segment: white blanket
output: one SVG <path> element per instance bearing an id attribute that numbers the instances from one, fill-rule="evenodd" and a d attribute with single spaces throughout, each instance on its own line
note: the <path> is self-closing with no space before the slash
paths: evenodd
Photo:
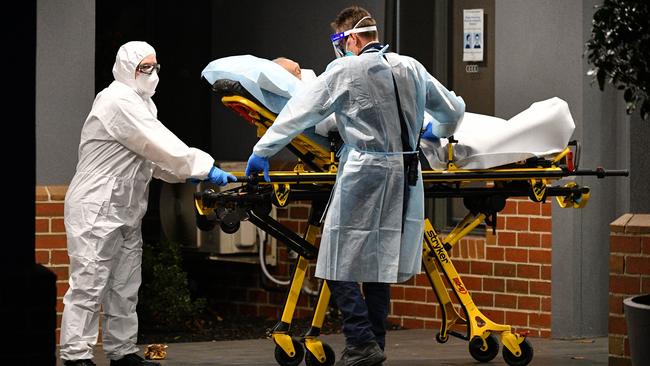
<path id="1" fill-rule="evenodd" d="M 464 119 L 454 136 L 458 142 L 454 147 L 454 163 L 457 167 L 465 169 L 485 169 L 520 161 L 536 156 L 543 157 L 560 152 L 566 148 L 575 128 L 567 103 L 562 99 L 555 97 L 546 100 L 534 103 L 527 109 L 508 120 L 485 115 L 470 113 L 465 113 Z M 431 168 L 439 170 L 447 168 L 447 139 L 441 139 L 435 142 L 421 139 L 421 147 Z"/>

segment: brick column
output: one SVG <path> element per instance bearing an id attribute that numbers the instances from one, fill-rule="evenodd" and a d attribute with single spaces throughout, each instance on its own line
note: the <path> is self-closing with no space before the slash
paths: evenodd
<path id="1" fill-rule="evenodd" d="M 631 365 L 630 352 L 623 303 L 625 298 L 650 292 L 650 214 L 625 214 L 610 224 L 610 246 L 609 269 L 610 276 L 609 287 L 609 365 L 616 366 Z"/>
<path id="2" fill-rule="evenodd" d="M 56 339 L 57 345 L 59 340 L 60 327 L 63 308 L 63 297 L 68 288 L 68 274 L 69 260 L 67 252 L 67 246 L 64 223 L 63 224 L 64 202 L 65 194 L 67 190 L 67 186 L 38 186 L 36 189 L 36 216 L 35 255 L 36 262 L 47 267 L 55 273 L 57 277 L 56 285 L 57 287 L 57 304 L 56 308 L 57 314 Z"/>

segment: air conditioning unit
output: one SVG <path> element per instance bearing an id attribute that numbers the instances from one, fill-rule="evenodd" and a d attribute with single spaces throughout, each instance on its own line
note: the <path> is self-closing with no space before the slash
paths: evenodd
<path id="1" fill-rule="evenodd" d="M 250 262 L 259 262 L 259 255 L 260 241 L 265 239 L 265 257 L 267 265 L 276 265 L 276 240 L 261 232 L 258 228 L 248 221 L 241 221 L 239 230 L 231 234 L 223 232 L 217 224 L 212 230 L 206 231 L 200 230 L 196 225 L 194 209 L 194 193 L 210 189 L 217 191 L 224 191 L 237 186 L 241 183 L 231 183 L 223 187 L 206 182 L 201 182 L 197 184 L 189 183 L 171 184 L 163 183 L 160 196 L 160 218 L 164 235 L 168 240 L 177 242 L 185 248 L 208 254 L 211 259 L 222 260 L 230 260 Z M 244 171 L 246 163 L 239 162 L 235 163 L 222 163 L 221 168 L 227 171 Z M 276 218 L 276 210 L 273 206 L 269 216 Z"/>

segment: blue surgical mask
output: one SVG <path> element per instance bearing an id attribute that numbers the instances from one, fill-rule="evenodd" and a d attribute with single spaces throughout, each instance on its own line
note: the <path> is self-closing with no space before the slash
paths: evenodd
<path id="1" fill-rule="evenodd" d="M 356 56 L 356 54 L 354 54 L 354 53 L 350 51 L 346 51 L 344 55 L 345 56 Z"/>

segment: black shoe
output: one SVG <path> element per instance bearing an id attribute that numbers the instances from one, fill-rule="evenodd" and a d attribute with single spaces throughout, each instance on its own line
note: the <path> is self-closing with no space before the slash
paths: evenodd
<path id="1" fill-rule="evenodd" d="M 110 366 L 160 366 L 161 364 L 157 362 L 152 361 L 148 361 L 141 357 L 135 353 L 133 353 L 125 356 L 118 360 L 110 360 Z"/>
<path id="2" fill-rule="evenodd" d="M 363 345 L 357 346 L 350 346 L 346 347 L 341 356 L 341 359 L 337 362 L 335 366 L 377 366 L 382 364 L 386 359 L 384 353 L 376 342 L 372 341 Z"/>
<path id="3" fill-rule="evenodd" d="M 88 359 L 82 359 L 78 360 L 65 360 L 64 362 L 64 366 L 96 366 L 96 365 L 92 360 Z"/>

